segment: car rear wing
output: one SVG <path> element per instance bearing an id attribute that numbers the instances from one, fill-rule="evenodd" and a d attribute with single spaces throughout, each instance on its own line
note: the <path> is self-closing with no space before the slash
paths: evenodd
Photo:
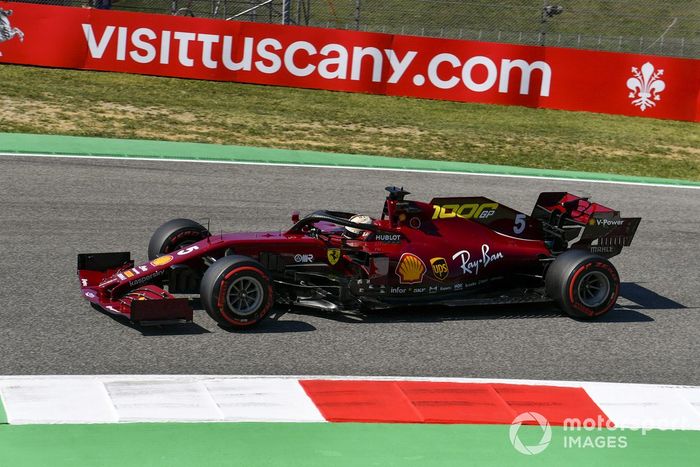
<path id="1" fill-rule="evenodd" d="M 622 218 L 619 212 L 597 203 L 591 202 L 586 198 L 563 192 L 548 192 L 540 194 L 532 213 L 532 217 L 542 222 L 546 242 L 555 254 L 570 249 L 583 249 L 607 258 L 617 255 L 621 252 L 622 248 L 630 245 L 642 218 Z"/>
<path id="2" fill-rule="evenodd" d="M 124 316 L 131 321 L 144 325 L 153 324 L 166 324 L 176 322 L 190 322 L 193 318 L 193 311 L 187 298 L 177 298 L 157 285 L 144 283 L 142 279 L 128 273 L 135 265 L 128 252 L 118 252 L 114 253 L 100 253 L 78 254 L 77 271 L 83 296 L 94 305 L 109 313 Z"/>

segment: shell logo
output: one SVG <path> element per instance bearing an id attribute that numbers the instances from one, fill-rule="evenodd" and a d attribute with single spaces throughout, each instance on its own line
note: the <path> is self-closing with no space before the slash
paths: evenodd
<path id="1" fill-rule="evenodd" d="M 173 256 L 169 255 L 165 255 L 157 258 L 150 262 L 151 265 L 155 267 L 161 266 L 165 265 L 169 263 L 173 260 Z"/>
<path id="2" fill-rule="evenodd" d="M 410 284 L 422 282 L 423 276 L 426 271 L 426 267 L 423 261 L 417 256 L 411 253 L 404 253 L 401 257 L 394 272 L 399 276 L 401 284 Z"/>

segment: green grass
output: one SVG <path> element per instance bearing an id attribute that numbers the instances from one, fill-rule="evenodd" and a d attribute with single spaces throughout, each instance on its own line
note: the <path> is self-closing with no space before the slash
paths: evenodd
<path id="1" fill-rule="evenodd" d="M 380 2 L 362 2 L 361 19 L 364 23 L 377 25 L 410 24 L 429 27 L 456 26 L 468 29 L 500 29 L 504 31 L 539 31 L 543 2 L 539 0 L 384 0 Z M 673 36 L 700 37 L 696 28 L 700 10 L 700 0 L 616 0 L 562 0 L 557 2 L 553 1 L 547 4 L 564 6 L 564 12 L 550 21 L 549 29 L 553 32 L 591 34 L 636 35 L 661 34 L 675 16 L 680 19 L 673 28 Z M 331 1 L 317 0 L 312 2 L 312 17 L 318 21 L 353 22 L 356 3 L 352 0 Z M 329 9 L 328 4 L 334 4 L 334 9 Z"/>
<path id="2" fill-rule="evenodd" d="M 151 77 L 123 74 L 60 70 L 8 65 L 1 65 L 0 72 L 3 91 L 0 97 L 0 132 L 15 132 L 199 142 L 297 149 L 496 164 L 700 180 L 700 130 L 696 123 L 489 105 L 484 105 L 227 83 Z"/>
<path id="3" fill-rule="evenodd" d="M 586 48 L 639 52 L 652 47 L 645 53 L 696 56 L 700 46 L 700 0 L 563 0 L 549 3 L 564 6 L 564 12 L 548 21 L 549 44 Z M 377 0 L 361 2 L 360 23 L 361 30 L 521 43 L 538 43 L 543 0 Z M 299 24 L 355 29 L 356 0 L 309 0 L 307 10 L 297 8 L 299 3 L 307 0 L 292 0 L 291 18 Z M 179 0 L 177 7 L 187 7 L 198 17 L 228 17 L 250 8 L 251 1 L 219 1 L 219 10 L 214 14 L 211 0 Z M 121 0 L 113 5 L 115 9 L 170 13 L 171 0 Z M 259 8 L 256 13 L 244 14 L 240 19 L 267 22 L 280 22 L 281 0 L 277 0 L 272 4 Z M 665 32 L 664 42 L 656 41 Z"/>
<path id="4" fill-rule="evenodd" d="M 458 27 L 469 29 L 490 29 L 508 31 L 539 31 L 542 0 L 377 0 L 361 2 L 360 17 L 362 24 L 380 26 L 412 25 L 425 28 Z M 564 6 L 564 12 L 551 21 L 550 30 L 557 32 L 595 35 L 602 34 L 640 36 L 661 34 L 675 17 L 679 19 L 671 30 L 670 37 L 700 38 L 697 24 L 700 19 L 700 0 L 562 0 L 549 3 Z M 356 0 L 310 0 L 308 18 L 315 24 L 329 22 L 333 25 L 342 26 L 355 23 Z M 169 13 L 172 5 L 171 0 L 121 0 L 113 4 L 115 9 L 136 10 Z M 179 0 L 178 7 L 189 7 L 198 16 L 210 16 L 212 12 L 212 0 Z M 238 0 L 220 3 L 219 16 L 224 15 L 224 3 L 229 16 L 250 8 L 255 3 Z M 264 6 L 257 10 L 258 19 L 264 21 L 269 15 L 269 6 Z M 275 0 L 273 7 L 277 19 L 281 8 L 281 0 Z M 298 0 L 292 0 L 292 18 L 296 20 Z M 251 15 L 245 15 L 241 19 L 250 19 Z"/>

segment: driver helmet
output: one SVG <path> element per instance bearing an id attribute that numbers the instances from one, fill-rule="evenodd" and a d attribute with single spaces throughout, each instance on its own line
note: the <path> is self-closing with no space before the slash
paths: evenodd
<path id="1" fill-rule="evenodd" d="M 372 224 L 372 218 L 366 215 L 353 215 L 349 220 L 354 223 L 361 224 Z M 362 234 L 363 229 L 356 228 L 352 227 L 345 227 L 345 231 L 344 233 L 347 238 L 356 238 Z"/>

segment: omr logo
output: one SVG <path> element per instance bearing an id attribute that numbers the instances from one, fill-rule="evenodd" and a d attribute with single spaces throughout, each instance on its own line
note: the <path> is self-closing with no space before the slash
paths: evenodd
<path id="1" fill-rule="evenodd" d="M 521 453 L 527 455 L 535 455 L 541 453 L 547 448 L 551 441 L 552 435 L 552 429 L 546 418 L 542 415 L 536 412 L 525 412 L 520 414 L 512 421 L 509 433 L 511 443 L 516 450 Z M 531 445 L 527 445 L 523 443 L 519 436 L 519 432 L 522 425 L 527 422 L 530 426 L 534 424 L 530 422 L 535 422 L 542 430 L 542 435 L 538 443 Z"/>
<path id="2" fill-rule="evenodd" d="M 294 257 L 294 261 L 297 263 L 310 263 L 314 261 L 314 255 L 310 253 L 306 253 L 304 254 L 295 254 Z"/>

